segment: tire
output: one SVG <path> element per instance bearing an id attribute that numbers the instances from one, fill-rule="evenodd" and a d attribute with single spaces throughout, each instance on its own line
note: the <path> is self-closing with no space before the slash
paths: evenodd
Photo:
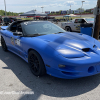
<path id="1" fill-rule="evenodd" d="M 1 45 L 3 50 L 6 51 L 7 51 L 7 47 L 4 39 L 1 35 Z"/>
<path id="2" fill-rule="evenodd" d="M 71 32 L 72 32 L 71 28 L 68 26 L 66 26 L 65 29 L 66 31 Z"/>
<path id="3" fill-rule="evenodd" d="M 36 51 L 32 50 L 31 50 L 28 55 L 28 60 L 29 66 L 30 68 L 32 73 L 36 76 L 42 76 L 46 74 L 46 71 L 44 63 L 41 57 Z"/>

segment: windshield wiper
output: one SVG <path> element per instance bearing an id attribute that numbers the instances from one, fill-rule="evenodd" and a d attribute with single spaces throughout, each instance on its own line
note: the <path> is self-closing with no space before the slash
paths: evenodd
<path id="1" fill-rule="evenodd" d="M 35 33 L 36 34 L 31 34 L 26 36 L 32 37 L 44 35 L 45 35 L 47 34 L 43 34 Z"/>
<path id="2" fill-rule="evenodd" d="M 60 33 L 66 33 L 64 32 L 57 32 Z"/>
<path id="3" fill-rule="evenodd" d="M 58 33 L 54 33 L 52 34 L 64 33 L 66 32 L 56 32 Z"/>

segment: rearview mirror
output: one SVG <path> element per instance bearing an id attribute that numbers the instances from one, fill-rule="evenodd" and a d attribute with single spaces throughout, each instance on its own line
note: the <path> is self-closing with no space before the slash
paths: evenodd
<path id="1" fill-rule="evenodd" d="M 13 32 L 13 35 L 18 36 L 23 36 L 23 33 L 21 32 Z"/>

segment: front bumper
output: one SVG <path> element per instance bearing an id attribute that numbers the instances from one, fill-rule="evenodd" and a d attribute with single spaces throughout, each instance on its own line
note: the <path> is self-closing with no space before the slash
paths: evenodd
<path id="1" fill-rule="evenodd" d="M 47 64 L 51 67 L 46 66 L 47 72 L 47 74 L 60 78 L 69 79 L 81 78 L 82 77 L 90 76 L 100 73 L 100 56 L 98 55 L 92 54 L 91 57 L 87 57 L 77 58 L 71 59 L 65 58 L 60 55 L 56 56 L 58 57 L 53 58 L 53 60 Z M 63 68 L 59 68 L 58 66 L 59 64 L 65 65 L 67 66 Z"/>
<path id="2" fill-rule="evenodd" d="M 100 73 L 100 65 L 95 65 L 97 66 L 85 66 L 83 67 L 79 66 L 83 69 L 79 70 L 74 69 L 76 70 L 72 70 L 70 69 L 70 70 L 66 68 L 67 69 L 63 69 L 62 67 L 62 69 L 58 69 L 50 68 L 50 67 L 46 69 L 50 70 L 46 73 L 55 77 L 67 79 L 74 79 L 84 77 L 90 76 Z M 70 68 L 71 66 L 66 66 Z"/>

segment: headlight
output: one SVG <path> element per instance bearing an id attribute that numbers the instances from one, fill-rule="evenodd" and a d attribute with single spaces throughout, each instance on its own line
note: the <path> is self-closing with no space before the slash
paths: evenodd
<path id="1" fill-rule="evenodd" d="M 58 52 L 63 56 L 67 58 L 77 58 L 85 56 L 85 54 L 80 51 L 72 49 L 73 50 L 67 49 L 59 49 Z"/>

